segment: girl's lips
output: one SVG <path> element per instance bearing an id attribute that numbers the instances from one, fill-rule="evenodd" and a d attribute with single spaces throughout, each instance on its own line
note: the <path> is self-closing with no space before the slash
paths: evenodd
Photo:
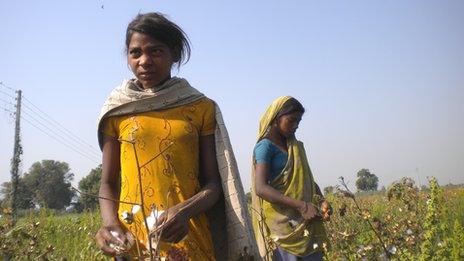
<path id="1" fill-rule="evenodd" d="M 148 72 L 145 72 L 137 74 L 141 77 L 145 78 L 149 78 L 152 77 L 153 73 Z"/>

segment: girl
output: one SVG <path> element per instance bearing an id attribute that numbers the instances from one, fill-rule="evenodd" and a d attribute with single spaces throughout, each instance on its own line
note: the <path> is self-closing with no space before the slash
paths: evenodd
<path id="1" fill-rule="evenodd" d="M 314 180 L 308 164 L 303 144 L 297 140 L 294 135 L 305 110 L 299 101 L 289 96 L 285 96 L 277 99 L 269 106 L 260 121 L 258 141 L 254 149 L 252 187 L 252 205 L 253 225 L 258 242 L 260 253 L 263 259 L 268 260 L 322 260 L 322 250 L 327 237 L 317 208 L 321 203 L 325 205 L 329 203 L 322 200 L 321 192 Z"/>
<path id="2" fill-rule="evenodd" d="M 136 78 L 124 82 L 112 92 L 103 106 L 98 126 L 99 142 L 103 152 L 103 166 L 100 193 L 100 205 L 103 225 L 96 235 L 96 243 L 108 256 L 125 252 L 141 258 L 156 255 L 178 260 L 198 260 L 235 259 L 238 255 L 253 254 L 255 247 L 252 231 L 248 228 L 250 223 L 246 208 L 246 203 L 237 168 L 220 111 L 214 102 L 195 89 L 184 79 L 170 76 L 172 67 L 190 59 L 190 45 L 184 32 L 175 24 L 159 13 L 138 14 L 128 26 L 126 33 L 126 49 L 128 65 Z M 210 221 L 205 213 L 209 210 L 215 213 L 216 221 Z M 216 203 L 225 199 L 225 204 Z M 232 236 L 239 234 L 241 238 Z"/>

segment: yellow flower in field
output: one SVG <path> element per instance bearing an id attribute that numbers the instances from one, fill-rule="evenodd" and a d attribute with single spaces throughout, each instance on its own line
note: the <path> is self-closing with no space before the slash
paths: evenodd
<path id="1" fill-rule="evenodd" d="M 51 252 L 55 250 L 55 249 L 53 245 L 48 245 L 47 247 L 47 251 Z"/>
<path id="2" fill-rule="evenodd" d="M 329 251 L 328 250 L 327 245 L 328 244 L 324 242 L 322 245 L 325 252 Z"/>
<path id="3" fill-rule="evenodd" d="M 373 249 L 373 246 L 371 245 L 369 245 L 365 247 L 364 250 L 368 251 Z"/>
<path id="4" fill-rule="evenodd" d="M 362 215 L 363 219 L 367 220 L 368 219 L 372 216 L 371 215 L 369 211 L 365 209 L 362 211 Z"/>
<path id="5" fill-rule="evenodd" d="M 346 231 L 342 232 L 339 232 L 339 234 L 346 238 L 350 236 L 350 234 Z"/>

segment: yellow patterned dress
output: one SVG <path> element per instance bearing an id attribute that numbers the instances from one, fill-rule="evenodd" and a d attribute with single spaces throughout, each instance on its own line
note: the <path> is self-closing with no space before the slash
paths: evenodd
<path id="1" fill-rule="evenodd" d="M 150 213 L 153 208 L 164 210 L 188 199 L 195 195 L 200 190 L 199 177 L 199 137 L 214 134 L 216 122 L 214 104 L 211 100 L 204 98 L 190 104 L 168 109 L 123 116 L 114 116 L 104 120 L 103 133 L 120 139 L 121 143 L 120 155 L 121 169 L 121 185 L 120 200 L 137 203 L 141 202 L 140 195 L 137 161 L 142 179 L 142 188 L 144 196 L 144 209 L 146 214 Z M 189 232 L 186 238 L 177 244 L 170 244 L 162 242 L 160 246 L 161 256 L 166 256 L 173 254 L 186 257 L 190 260 L 214 260 L 214 253 L 208 221 L 204 213 L 190 219 L 189 224 Z M 121 224 L 135 235 L 143 248 L 148 248 L 147 236 L 145 230 L 142 211 L 138 211 L 134 216 L 134 221 L 131 225 L 121 220 Z M 132 212 L 132 205 L 120 203 L 118 213 L 120 219 L 123 212 Z M 161 156 L 153 158 L 164 150 Z"/>

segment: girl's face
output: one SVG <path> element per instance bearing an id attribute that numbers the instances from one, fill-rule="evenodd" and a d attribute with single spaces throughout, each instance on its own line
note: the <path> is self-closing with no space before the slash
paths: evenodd
<path id="1" fill-rule="evenodd" d="M 295 133 L 298 127 L 302 117 L 303 113 L 301 112 L 294 112 L 292 113 L 283 115 L 278 118 L 276 122 L 276 126 L 278 130 L 281 135 L 287 138 L 292 137 Z"/>
<path id="2" fill-rule="evenodd" d="M 148 35 L 136 32 L 132 34 L 128 49 L 127 60 L 132 71 L 141 84 L 144 89 L 151 88 L 160 84 L 171 76 L 171 69 L 173 62 L 173 57 L 170 48 L 165 44 L 155 39 Z"/>

